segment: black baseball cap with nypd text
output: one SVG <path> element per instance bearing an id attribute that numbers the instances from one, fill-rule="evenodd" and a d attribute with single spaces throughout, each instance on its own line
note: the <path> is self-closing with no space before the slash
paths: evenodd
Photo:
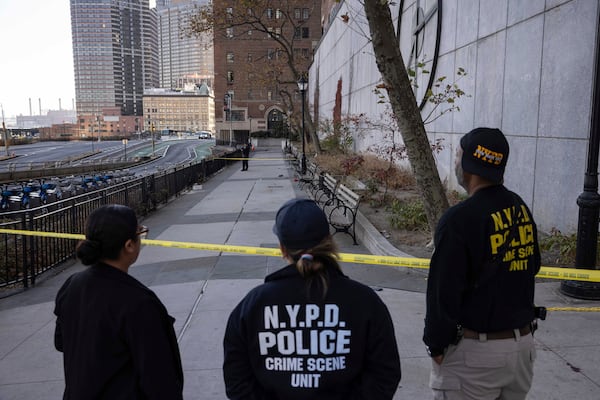
<path id="1" fill-rule="evenodd" d="M 463 153 L 461 161 L 461 165 L 463 170 L 472 174 L 477 175 L 493 183 L 502 183 L 505 169 L 509 153 L 509 146 L 505 136 L 499 129 L 493 128 L 480 127 L 472 130 L 461 138 L 460 143 Z"/>

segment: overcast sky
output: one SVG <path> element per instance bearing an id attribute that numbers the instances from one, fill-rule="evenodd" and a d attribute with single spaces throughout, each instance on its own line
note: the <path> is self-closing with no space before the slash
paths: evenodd
<path id="1" fill-rule="evenodd" d="M 0 0 L 0 100 L 6 119 L 20 114 L 29 115 L 29 101 L 31 97 L 31 108 L 34 115 L 39 115 L 39 98 L 43 115 L 48 109 L 59 110 L 59 97 L 63 109 L 72 109 L 75 95 L 70 17 L 70 0 Z"/>
<path id="2" fill-rule="evenodd" d="M 74 87 L 72 50 L 70 23 L 70 0 L 0 0 L 0 50 L 0 101 L 6 118 L 22 114 L 29 115 L 29 98 L 31 98 L 33 115 L 39 114 L 39 99 L 41 98 L 43 114 L 48 109 L 58 109 L 60 97 L 63 109 L 71 109 L 75 94 Z"/>

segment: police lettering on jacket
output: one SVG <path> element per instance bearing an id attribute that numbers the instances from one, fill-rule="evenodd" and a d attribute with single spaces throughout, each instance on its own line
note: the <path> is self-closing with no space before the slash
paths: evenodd
<path id="1" fill-rule="evenodd" d="M 519 207 L 513 206 L 491 214 L 495 233 L 490 235 L 490 240 L 491 250 L 493 255 L 497 254 L 509 237 L 510 234 L 511 239 L 506 248 L 502 261 L 506 262 L 510 262 L 509 271 L 525 271 L 529 267 L 528 263 L 530 258 L 534 253 L 534 231 L 532 221 L 524 204 Z"/>
<path id="2" fill-rule="evenodd" d="M 292 304 L 290 305 L 273 305 L 265 306 L 263 312 L 264 331 L 258 331 L 258 338 L 260 354 L 263 358 L 265 369 L 272 371 L 292 371 L 290 385 L 294 387 L 318 388 L 322 372 L 346 369 L 346 354 L 350 354 L 351 330 L 346 329 L 346 322 L 339 320 L 339 307 L 335 304 L 326 304 L 322 305 L 310 304 L 303 305 Z"/>

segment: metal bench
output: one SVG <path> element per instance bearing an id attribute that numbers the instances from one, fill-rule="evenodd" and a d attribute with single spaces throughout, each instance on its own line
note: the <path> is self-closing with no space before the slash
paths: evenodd
<path id="1" fill-rule="evenodd" d="M 313 192 L 318 189 L 319 183 L 320 178 L 318 166 L 314 163 L 308 161 L 307 166 L 306 173 L 303 175 L 301 169 L 296 171 L 298 175 L 299 187 L 302 189 L 308 188 L 309 191 Z"/>
<path id="2" fill-rule="evenodd" d="M 324 207 L 324 210 L 328 216 L 329 224 L 335 229 L 335 233 L 342 232 L 349 234 L 353 239 L 353 244 L 358 245 L 356 238 L 355 229 L 356 216 L 358 212 L 358 208 L 360 203 L 360 195 L 356 193 L 343 184 L 339 184 L 335 191 L 334 198 L 329 204 Z"/>
<path id="3" fill-rule="evenodd" d="M 323 173 L 321 176 L 318 188 L 313 194 L 313 197 L 318 204 L 322 207 L 328 205 L 332 205 L 335 201 L 335 193 L 340 182 L 333 176 L 328 173 Z"/>

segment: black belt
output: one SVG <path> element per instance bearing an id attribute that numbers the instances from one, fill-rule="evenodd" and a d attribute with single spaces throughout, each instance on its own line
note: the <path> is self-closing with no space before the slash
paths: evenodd
<path id="1" fill-rule="evenodd" d="M 483 340 L 492 340 L 509 339 L 516 338 L 516 331 L 518 331 L 521 336 L 525 336 L 531 333 L 532 329 L 531 324 L 527 324 L 527 325 L 523 327 L 518 329 L 493 332 L 485 333 L 485 334 L 477 332 L 467 328 L 463 328 L 463 338 Z"/>

